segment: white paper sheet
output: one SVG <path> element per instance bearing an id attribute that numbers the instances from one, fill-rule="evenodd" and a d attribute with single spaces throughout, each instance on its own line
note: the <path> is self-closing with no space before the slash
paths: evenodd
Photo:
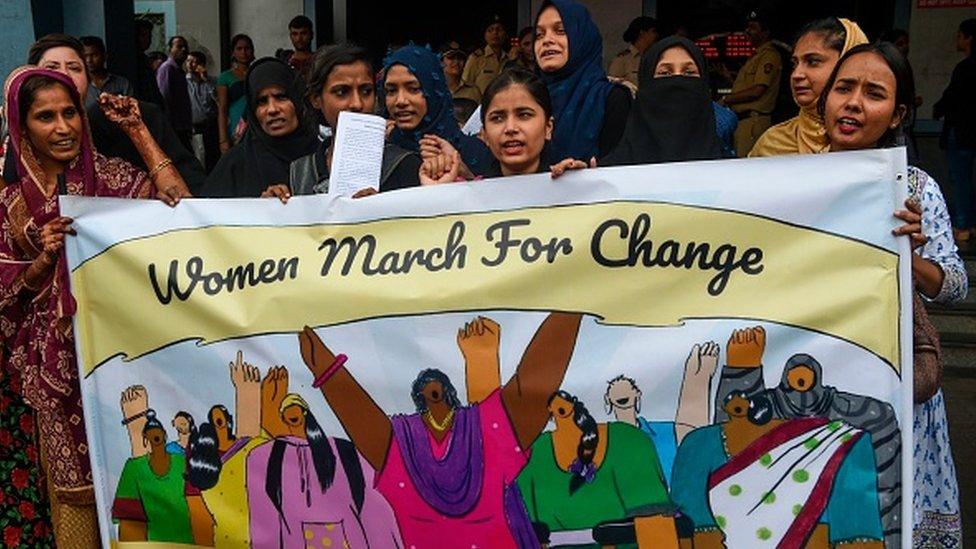
<path id="1" fill-rule="evenodd" d="M 386 123 L 383 118 L 375 115 L 349 112 L 340 112 L 338 120 L 330 180 L 329 193 L 348 196 L 368 187 L 379 190 Z"/>

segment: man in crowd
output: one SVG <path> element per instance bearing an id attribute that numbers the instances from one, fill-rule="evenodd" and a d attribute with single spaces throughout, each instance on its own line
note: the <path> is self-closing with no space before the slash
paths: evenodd
<path id="1" fill-rule="evenodd" d="M 278 57 L 286 62 L 296 73 L 303 83 L 307 81 L 307 77 L 310 70 L 313 54 L 311 46 L 314 35 L 312 20 L 303 15 L 298 15 L 291 20 L 288 25 L 290 40 L 295 50 L 281 50 Z"/>
<path id="2" fill-rule="evenodd" d="M 956 34 L 956 49 L 965 56 L 953 69 L 950 81 L 939 100 L 935 103 L 933 113 L 936 119 L 945 119 L 939 145 L 946 151 L 949 170 L 952 181 L 952 222 L 955 239 L 960 242 L 971 240 L 976 232 L 976 210 L 974 200 L 973 167 L 976 160 L 976 54 L 973 47 L 976 34 L 976 18 L 961 21 Z"/>
<path id="3" fill-rule="evenodd" d="M 204 165 L 208 174 L 220 157 L 217 121 L 217 109 L 215 85 L 207 72 L 207 59 L 205 53 L 198 51 L 189 52 L 186 63 L 186 77 L 191 106 L 193 133 L 193 152 Z"/>
<path id="4" fill-rule="evenodd" d="M 154 72 L 150 67 L 150 62 L 145 52 L 151 47 L 154 24 L 146 18 L 136 18 L 135 23 L 135 44 L 137 56 L 136 78 L 134 84 L 135 96 L 138 100 L 162 106 L 163 100 L 159 91 Z"/>
<path id="5" fill-rule="evenodd" d="M 485 46 L 476 50 L 469 56 L 462 75 L 464 82 L 477 88 L 483 94 L 488 85 L 501 71 L 507 59 L 506 52 L 506 44 L 508 40 L 508 35 L 500 16 L 494 15 L 489 20 L 484 32 Z"/>
<path id="6" fill-rule="evenodd" d="M 659 39 L 658 22 L 652 17 L 640 16 L 631 21 L 623 36 L 624 41 L 630 44 L 628 48 L 618 53 L 611 62 L 607 72 L 609 77 L 629 82 L 637 87 L 639 67 L 642 55 Z"/>
<path id="7" fill-rule="evenodd" d="M 735 133 L 735 146 L 737 154 L 741 157 L 746 157 L 762 133 L 771 126 L 771 114 L 775 108 L 782 68 L 782 60 L 771 40 L 772 33 L 768 20 L 756 12 L 752 12 L 747 21 L 746 32 L 752 44 L 757 48 L 755 53 L 740 70 L 733 84 L 731 93 L 719 102 L 735 110 L 740 120 Z"/>
<path id="8" fill-rule="evenodd" d="M 192 132 L 192 113 L 186 75 L 183 69 L 183 65 L 188 56 L 188 44 L 185 38 L 177 35 L 169 39 L 169 57 L 159 68 L 156 73 L 157 83 L 164 102 L 164 107 L 173 129 L 186 148 L 192 150 L 191 138 Z"/>
<path id="9" fill-rule="evenodd" d="M 84 60 L 90 76 L 90 84 L 98 95 L 103 92 L 108 94 L 131 96 L 135 94 L 132 85 L 124 76 L 109 73 L 106 67 L 106 51 L 104 42 L 100 37 L 92 36 L 84 36 L 79 39 L 84 47 Z"/>

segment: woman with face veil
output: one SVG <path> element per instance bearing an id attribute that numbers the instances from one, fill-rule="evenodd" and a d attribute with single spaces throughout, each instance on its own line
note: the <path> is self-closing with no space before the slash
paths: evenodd
<path id="1" fill-rule="evenodd" d="M 639 89 L 620 143 L 600 164 L 608 166 L 717 159 L 722 157 L 721 143 L 717 135 L 714 115 L 704 57 L 699 49 L 688 39 L 672 36 L 659 41 L 642 58 L 639 74 Z"/>
<path id="2" fill-rule="evenodd" d="M 233 198 L 260 197 L 269 186 L 289 183 L 289 163 L 315 151 L 318 142 L 315 130 L 306 123 L 302 114 L 302 97 L 295 84 L 294 73 L 285 63 L 274 58 L 265 58 L 257 61 L 251 66 L 245 79 L 247 132 L 241 142 L 228 151 L 220 160 L 209 177 L 200 195 L 206 197 Z"/>

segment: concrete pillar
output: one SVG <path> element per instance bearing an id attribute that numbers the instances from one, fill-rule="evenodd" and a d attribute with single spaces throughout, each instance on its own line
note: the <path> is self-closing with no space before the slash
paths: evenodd
<path id="1" fill-rule="evenodd" d="M 0 75 L 4 80 L 11 70 L 21 65 L 25 64 L 28 46 L 35 40 L 31 1 L 27 0 L 0 0 L 0 11 L 6 14 L 4 21 L 4 38 L 0 42 Z"/>
<path id="2" fill-rule="evenodd" d="M 230 29 L 231 35 L 242 33 L 248 34 L 254 42 L 256 59 L 274 55 L 277 50 L 281 48 L 292 49 L 287 26 L 291 18 L 304 12 L 304 0 L 278 0 L 272 3 L 265 0 L 232 0 L 229 7 Z"/>

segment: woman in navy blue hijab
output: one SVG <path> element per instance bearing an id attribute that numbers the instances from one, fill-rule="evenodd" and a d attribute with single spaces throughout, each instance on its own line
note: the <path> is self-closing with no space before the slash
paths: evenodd
<path id="1" fill-rule="evenodd" d="M 552 140 L 553 158 L 587 159 L 604 156 L 614 149 L 623 134 L 632 99 L 630 92 L 625 87 L 610 83 L 603 68 L 602 38 L 587 9 L 573 0 L 545 0 L 536 20 L 535 54 L 543 79 L 546 83 L 553 103 L 555 124 Z"/>
<path id="2" fill-rule="evenodd" d="M 462 161 L 474 175 L 483 175 L 494 159 L 487 146 L 478 138 L 465 135 L 461 132 L 453 113 L 453 99 L 445 80 L 440 60 L 430 49 L 410 44 L 399 49 L 384 59 L 384 80 L 380 88 L 384 94 L 386 110 L 396 126 L 390 135 L 390 142 L 411 151 L 420 152 L 420 142 L 425 135 L 435 135 L 449 142 L 459 153 Z"/>

